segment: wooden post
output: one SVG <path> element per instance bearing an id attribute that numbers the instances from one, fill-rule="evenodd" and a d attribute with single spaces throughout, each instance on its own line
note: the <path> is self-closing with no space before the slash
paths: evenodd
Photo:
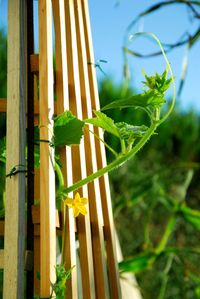
<path id="1" fill-rule="evenodd" d="M 51 141 L 53 130 L 54 99 L 53 86 L 53 55 L 52 50 L 53 46 L 52 41 L 52 11 L 51 0 L 39 0 L 38 9 L 39 7 L 39 91 L 40 135 L 41 142 L 40 143 L 40 243 L 41 241 L 40 264 L 40 297 L 49 297 L 51 293 L 51 283 L 55 283 L 56 249 L 56 239 L 55 216 L 55 185 L 54 162 L 54 153 L 53 148 L 49 145 L 48 141 Z"/>
<path id="2" fill-rule="evenodd" d="M 6 173 L 8 174 L 14 166 L 21 169 L 26 169 L 25 162 L 25 130 L 26 126 L 25 121 L 26 111 L 25 107 L 26 99 L 26 53 L 25 10 L 25 0 L 9 0 L 8 9 L 8 63 L 7 114 L 7 154 Z M 6 179 L 6 200 L 5 223 L 5 243 L 4 276 L 3 299 L 24 299 L 24 260 L 25 252 L 24 248 L 25 236 L 25 173 L 18 173 Z"/>

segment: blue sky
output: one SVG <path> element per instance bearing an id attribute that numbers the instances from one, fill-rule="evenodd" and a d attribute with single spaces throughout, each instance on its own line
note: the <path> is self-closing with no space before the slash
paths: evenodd
<path id="1" fill-rule="evenodd" d="M 146 0 L 120 0 L 118 5 L 116 5 L 117 0 L 89 0 L 94 49 L 96 60 L 103 59 L 107 61 L 107 64 L 101 64 L 108 77 L 111 76 L 115 82 L 119 83 L 122 79 L 123 67 L 123 59 L 122 50 L 124 33 L 129 23 L 141 12 L 149 6 L 159 2 L 154 0 L 144 1 Z M 196 23 L 191 24 L 188 18 L 187 12 L 184 6 L 173 5 L 172 7 L 165 7 L 147 17 L 143 18 L 140 23 L 136 25 L 130 33 L 141 31 L 150 31 L 157 35 L 162 42 L 170 43 L 176 41 L 186 29 L 190 32 L 194 32 L 197 25 Z M 184 87 L 180 101 L 182 108 L 192 107 L 200 112 L 200 61 L 199 57 L 200 49 L 200 41 L 191 51 L 189 55 L 189 66 L 186 83 Z M 146 59 L 141 59 L 130 57 L 129 60 L 131 72 L 132 83 L 139 91 L 143 78 L 141 72 L 142 68 L 149 74 L 156 72 L 162 72 L 165 66 L 163 57 Z M 177 83 L 180 78 L 183 56 L 186 49 L 183 47 L 173 51 L 168 55 Z M 135 50 L 145 53 L 151 52 L 153 49 L 157 49 L 153 43 L 146 39 L 141 38 L 131 43 L 130 47 Z M 7 0 L 0 0 L 0 26 L 6 26 L 7 18 Z M 105 77 L 97 68 L 98 79 L 100 80 Z"/>
<path id="2" fill-rule="evenodd" d="M 129 23 L 141 12 L 151 5 L 160 2 L 153 0 L 149 1 L 141 0 L 121 0 L 117 7 L 115 0 L 90 0 L 90 9 L 95 55 L 96 59 L 104 59 L 108 61 L 108 64 L 101 64 L 105 72 L 110 75 L 118 82 L 122 79 L 123 62 L 122 47 L 124 33 Z M 185 6 L 172 5 L 174 6 L 162 8 L 156 13 L 152 13 L 151 16 L 146 17 L 137 25 L 133 29 L 131 33 L 137 32 L 139 30 L 152 32 L 157 35 L 162 42 L 170 43 L 176 41 L 186 29 L 190 29 L 191 34 L 198 25 L 195 23 L 191 24 L 188 18 L 187 12 Z M 180 100 L 181 105 L 185 108 L 192 107 L 200 112 L 200 61 L 199 57 L 200 49 L 200 41 L 191 51 L 189 55 L 189 66 L 186 83 L 183 90 Z M 166 65 L 162 57 L 158 58 L 141 59 L 130 56 L 129 62 L 130 62 L 132 77 L 132 84 L 138 88 L 142 87 L 140 83 L 143 79 L 141 72 L 142 68 L 148 73 L 161 72 Z M 168 55 L 177 83 L 180 78 L 183 56 L 187 48 L 183 46 L 182 48 L 175 50 Z M 137 50 L 143 53 L 151 52 L 151 49 L 155 49 L 155 45 L 146 39 L 140 39 L 130 45 L 133 50 Z M 100 78 L 103 75 L 99 74 Z"/>

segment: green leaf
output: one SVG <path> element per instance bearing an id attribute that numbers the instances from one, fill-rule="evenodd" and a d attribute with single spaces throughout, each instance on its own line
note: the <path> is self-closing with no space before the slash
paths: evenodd
<path id="1" fill-rule="evenodd" d="M 84 122 L 78 119 L 69 111 L 65 111 L 54 119 L 54 140 L 53 144 L 56 146 L 80 144 L 80 141 L 83 134 L 83 130 Z"/>
<path id="2" fill-rule="evenodd" d="M 154 262 L 156 258 L 156 256 L 155 254 L 151 252 L 146 252 L 148 253 L 143 253 L 131 259 L 125 260 L 119 263 L 119 270 L 122 272 L 132 272 L 137 273 L 149 268 Z"/>
<path id="3" fill-rule="evenodd" d="M 35 168 L 39 168 L 40 166 L 40 150 L 39 146 L 35 146 L 34 149 L 34 166 Z"/>
<path id="4" fill-rule="evenodd" d="M 148 129 L 148 127 L 144 125 L 138 126 L 131 125 L 124 122 L 118 122 L 120 123 L 115 123 L 119 131 L 120 137 L 126 140 L 134 139 L 143 137 L 146 132 Z"/>
<path id="5" fill-rule="evenodd" d="M 150 108 L 154 108 L 158 106 L 159 106 L 160 108 L 161 104 L 165 103 L 163 96 L 156 94 L 153 92 L 145 92 L 145 93 L 132 96 L 126 99 L 116 100 L 105 106 L 101 109 L 102 111 L 110 109 L 114 109 L 119 108 L 117 109 L 130 108 L 141 108 L 145 109 Z"/>
<path id="6" fill-rule="evenodd" d="M 56 281 L 54 285 L 53 283 L 53 287 L 54 289 L 56 294 L 56 298 L 59 299 L 63 299 L 65 297 L 66 289 L 66 281 L 71 278 L 71 273 L 74 267 L 68 270 L 65 269 L 64 265 L 61 264 L 56 266 Z"/>
<path id="7" fill-rule="evenodd" d="M 40 272 L 36 272 L 36 277 L 39 281 L 41 278 Z"/>
<path id="8" fill-rule="evenodd" d="M 0 154 L 1 162 L 6 162 L 6 138 L 4 137 L 0 139 Z"/>
<path id="9" fill-rule="evenodd" d="M 110 133 L 120 138 L 119 130 L 118 129 L 113 120 L 103 113 L 99 111 L 94 111 L 96 118 L 93 118 L 85 120 L 85 123 L 88 123 L 101 128 Z"/>
<path id="10" fill-rule="evenodd" d="M 145 86 L 146 86 L 152 91 L 156 94 L 156 93 L 162 97 L 169 87 L 172 81 L 172 78 L 167 79 L 167 70 L 164 70 L 163 74 L 161 75 L 160 76 L 157 72 L 155 75 L 151 76 L 147 76 L 147 75 L 143 70 L 143 73 L 145 77 L 146 81 L 143 82 Z"/>
<path id="11" fill-rule="evenodd" d="M 200 230 L 200 211 L 195 210 L 185 206 L 181 206 L 179 211 L 180 211 L 184 219 L 189 223 L 196 229 Z"/>
<path id="12" fill-rule="evenodd" d="M 150 89 L 141 94 L 134 95 L 126 99 L 116 100 L 105 106 L 101 109 L 102 111 L 110 109 L 114 109 L 116 108 L 120 109 L 133 107 L 134 108 L 142 108 L 146 110 L 148 112 L 152 109 L 159 108 L 165 103 L 164 94 L 169 87 L 172 81 L 172 78 L 168 79 L 167 78 L 167 71 L 165 70 L 162 75 L 156 74 L 152 76 L 147 76 L 147 74 L 143 71 L 146 81 L 142 83 Z"/>
<path id="13" fill-rule="evenodd" d="M 116 109 L 116 108 L 120 109 L 132 107 L 135 108 L 140 107 L 144 108 L 147 107 L 147 102 L 149 98 L 149 96 L 145 94 L 138 94 L 133 96 L 132 96 L 126 99 L 124 99 L 116 100 L 105 106 L 101 109 L 102 111 L 110 109 Z"/>

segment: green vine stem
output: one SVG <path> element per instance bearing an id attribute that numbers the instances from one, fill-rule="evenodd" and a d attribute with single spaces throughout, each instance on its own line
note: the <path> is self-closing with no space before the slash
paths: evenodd
<path id="1" fill-rule="evenodd" d="M 163 251 L 164 251 L 167 244 L 169 238 L 175 226 L 176 222 L 176 215 L 173 215 L 169 220 L 165 229 L 164 235 L 163 236 L 160 242 L 159 243 L 159 244 L 155 250 L 156 255 L 157 254 L 159 254 Z"/>
<path id="2" fill-rule="evenodd" d="M 89 183 L 95 179 L 100 177 L 106 173 L 107 173 L 120 166 L 134 156 L 145 144 L 150 138 L 152 136 L 158 125 L 158 122 L 154 122 L 147 131 L 145 135 L 143 137 L 136 145 L 132 150 L 125 155 L 119 155 L 119 157 L 115 160 L 106 166 L 94 173 L 83 179 L 63 190 L 62 194 L 67 194 L 78 189 L 84 185 Z"/>
<path id="3" fill-rule="evenodd" d="M 168 257 L 167 262 L 165 268 L 163 272 L 163 274 L 161 284 L 160 290 L 158 295 L 157 299 L 164 299 L 167 286 L 167 285 L 169 278 L 169 272 L 172 266 L 172 265 L 174 258 L 174 254 L 172 254 Z"/>
<path id="4" fill-rule="evenodd" d="M 141 32 L 135 34 L 130 37 L 130 40 L 133 40 L 135 37 L 143 35 L 152 37 L 157 43 L 159 46 L 161 50 L 168 69 L 169 69 L 172 81 L 173 89 L 173 96 L 171 104 L 168 111 L 165 114 L 161 119 L 157 119 L 160 114 L 160 107 L 157 112 L 156 110 L 156 114 L 157 118 L 152 121 L 151 125 L 145 134 L 137 144 L 128 152 L 124 154 L 123 155 L 123 151 L 113 162 L 94 173 L 83 179 L 70 186 L 62 191 L 62 195 L 65 196 L 70 192 L 74 191 L 78 189 L 84 185 L 89 183 L 95 179 L 98 178 L 120 166 L 134 156 L 146 143 L 154 133 L 157 127 L 168 118 L 174 108 L 176 96 L 176 90 L 173 73 L 170 64 L 162 46 L 160 41 L 153 33 L 147 32 Z"/>
<path id="5" fill-rule="evenodd" d="M 89 130 L 87 131 L 89 132 L 95 136 L 95 138 L 96 138 L 104 144 L 112 153 L 116 158 L 118 155 L 118 153 L 111 147 L 102 139 L 94 132 L 91 130 L 86 126 L 85 125 L 85 129 Z"/>
<path id="6" fill-rule="evenodd" d="M 55 161 L 54 168 L 58 178 L 59 186 L 61 189 L 64 185 L 64 180 L 62 172 L 60 167 L 58 163 Z"/>

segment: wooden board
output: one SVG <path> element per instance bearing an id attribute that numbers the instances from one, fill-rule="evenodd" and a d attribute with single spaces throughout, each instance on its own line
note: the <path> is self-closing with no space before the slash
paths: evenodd
<path id="1" fill-rule="evenodd" d="M 47 142 L 40 142 L 40 219 L 40 280 L 40 297 L 49 297 L 51 293 L 51 283 L 55 283 L 56 249 L 56 240 L 55 217 L 55 185 L 54 162 L 54 152 Z M 53 132 L 53 126 L 54 102 L 53 79 L 53 55 L 52 46 L 53 48 L 52 39 L 52 9 L 50 0 L 39 0 L 38 4 L 39 14 L 39 95 L 40 130 L 40 139 L 45 140 L 51 140 Z"/>
<path id="2" fill-rule="evenodd" d="M 24 267 L 24 270 L 29 271 L 31 271 L 32 267 L 32 252 L 30 251 L 25 251 Z M 4 258 L 5 260 L 4 254 L 4 250 L 2 249 L 0 249 L 0 269 L 4 269 Z"/>
<path id="3" fill-rule="evenodd" d="M 35 205 L 33 206 L 32 207 L 32 220 L 33 224 L 40 224 L 40 218 L 41 220 L 40 213 L 40 205 Z M 55 217 L 56 221 L 55 222 L 56 228 L 60 228 L 61 226 L 60 219 L 60 215 L 58 210 L 55 210 Z"/>
<path id="4" fill-rule="evenodd" d="M 9 173 L 13 167 L 20 164 L 25 165 L 25 115 L 26 111 L 25 107 L 26 99 L 26 67 L 25 63 L 26 55 L 25 8 L 26 0 L 17 0 L 15 1 L 9 1 L 8 12 L 8 72 L 7 93 L 8 97 L 7 106 L 7 154 L 6 173 Z M 24 299 L 24 256 L 25 252 L 24 248 L 25 234 L 25 173 L 19 173 L 6 180 L 6 199 L 5 222 L 5 235 L 4 284 L 3 289 L 4 291 L 3 298 L 8 299 Z"/>
<path id="5" fill-rule="evenodd" d="M 69 103 L 68 80 L 67 62 L 66 43 L 65 18 L 65 13 L 64 0 L 52 0 L 53 7 L 54 19 L 55 37 L 55 41 L 56 75 L 56 90 L 57 104 L 56 106 L 58 114 L 64 112 L 65 110 L 69 110 Z M 67 286 L 67 296 L 70 298 L 77 298 L 78 294 L 77 293 L 78 286 L 77 275 L 77 267 L 74 267 L 77 263 L 76 258 L 75 228 L 75 222 L 72 213 L 73 212 L 63 205 L 62 208 L 62 221 L 63 225 L 62 246 L 63 255 L 62 258 L 62 262 L 65 266 L 67 270 L 71 269 L 74 266 L 73 270 L 71 274 L 71 279 L 67 281 L 66 288 Z M 62 172 L 65 186 L 72 184 L 72 164 L 71 149 L 63 146 L 60 150 L 60 156 L 62 167 Z"/>
<path id="6" fill-rule="evenodd" d="M 84 78 L 80 77 L 79 61 L 77 39 L 77 35 L 75 19 L 74 8 L 76 5 L 75 1 L 66 1 L 65 4 L 66 30 L 67 49 L 68 67 L 68 81 L 69 87 L 70 109 L 79 119 L 82 119 L 82 112 L 83 108 L 81 100 L 81 92 L 80 83 L 83 78 L 84 81 Z M 79 248 L 82 284 L 82 290 L 83 298 L 95 298 L 94 274 L 91 236 L 90 219 L 89 211 L 86 217 L 79 216 L 77 219 L 77 230 L 79 242 Z M 86 158 L 85 147 L 82 139 L 80 146 L 72 148 L 72 157 L 73 179 L 74 183 L 78 181 L 86 176 Z M 81 196 L 87 197 L 88 193 L 87 187 L 85 186 L 79 190 L 78 190 Z"/>
<path id="7" fill-rule="evenodd" d="M 92 234 L 93 254 L 94 262 L 95 284 L 96 290 L 96 298 L 109 298 L 109 292 L 107 272 L 107 265 L 105 251 L 105 246 L 103 232 L 103 223 L 102 210 L 99 186 L 99 182 L 100 181 L 96 180 L 88 185 L 89 199 L 90 211 Z M 80 1 L 74 1 L 75 5 L 75 18 L 76 22 L 77 42 L 78 52 L 79 70 L 80 76 L 81 100 L 83 115 L 84 118 L 92 118 L 92 110 L 90 93 L 87 60 L 84 28 L 81 3 Z M 97 165 L 96 161 L 95 148 L 94 136 L 87 131 L 86 130 L 84 138 L 85 143 L 84 144 L 85 148 L 86 158 L 87 175 L 89 175 L 97 170 Z M 92 125 L 89 130 L 93 131 Z"/>
<path id="8" fill-rule="evenodd" d="M 0 269 L 3 269 L 4 267 L 4 250 L 1 249 L 0 252 Z"/>
<path id="9" fill-rule="evenodd" d="M 109 186 L 108 175 L 106 174 L 99 179 L 103 214 L 104 224 L 104 233 L 106 244 L 108 267 L 109 281 L 111 293 L 111 298 L 121 298 L 121 293 L 119 279 L 119 275 L 117 263 L 116 249 L 115 232 L 112 211 L 110 192 Z M 89 12 L 87 0 L 77 0 L 80 1 L 82 6 L 85 35 L 87 62 L 91 62 L 88 65 L 88 71 L 90 92 L 91 102 L 92 109 L 98 110 L 100 109 L 97 83 L 94 62 L 95 64 L 93 49 L 91 33 Z M 106 165 L 106 160 L 105 147 L 100 141 L 96 139 L 95 142 L 97 164 L 98 170 Z M 103 138 L 102 130 L 94 129 L 95 132 L 102 140 Z"/>

